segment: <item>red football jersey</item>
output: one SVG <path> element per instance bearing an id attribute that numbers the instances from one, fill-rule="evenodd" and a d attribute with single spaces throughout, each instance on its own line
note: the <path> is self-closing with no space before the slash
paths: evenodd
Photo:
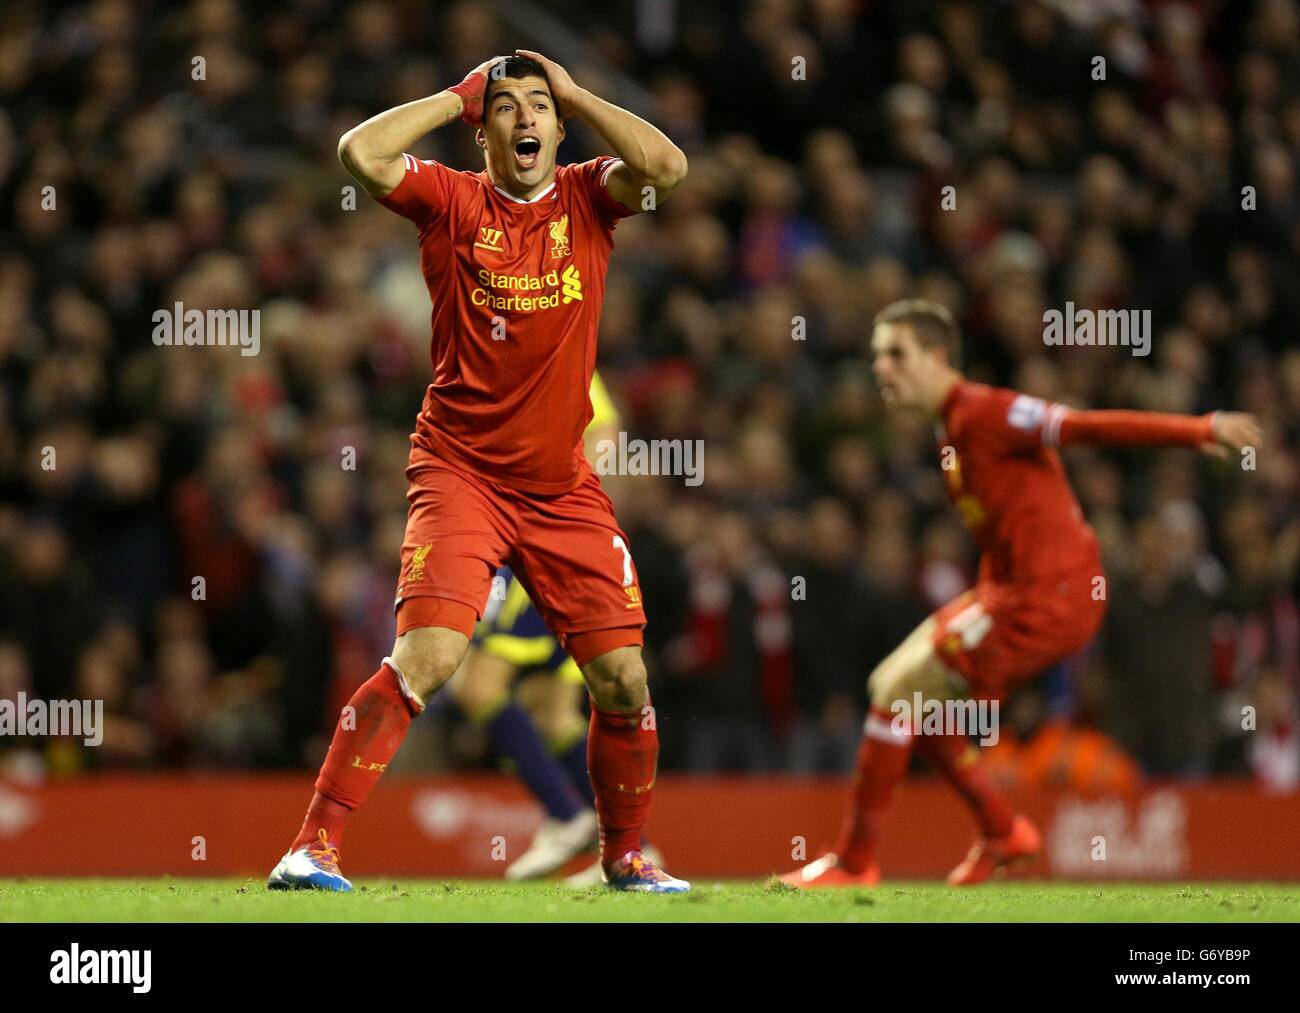
<path id="1" fill-rule="evenodd" d="M 1076 410 L 1031 396 L 961 380 L 955 384 L 939 410 L 946 430 L 940 434 L 941 462 L 947 475 L 950 496 L 982 552 L 979 579 L 997 582 L 1028 583 L 1083 567 L 1099 566 L 1099 548 L 1095 534 L 1084 519 L 1055 448 L 1076 443 L 1197 447 L 1215 443 L 1215 412 L 1199 416 L 1132 410 Z"/>
<path id="2" fill-rule="evenodd" d="M 1029 583 L 1091 565 L 1099 566 L 1099 548 L 1096 536 L 1084 518 L 1057 452 L 1051 445 L 1060 427 L 1056 417 L 1068 410 L 1017 392 L 964 381 L 957 382 L 941 407 L 940 457 L 952 502 L 981 550 L 979 580 L 1001 583 Z"/>
<path id="3" fill-rule="evenodd" d="M 633 213 L 609 196 L 605 183 L 618 159 L 607 156 L 579 164 L 558 166 L 553 186 L 525 202 L 494 186 L 486 172 L 457 172 L 436 162 L 405 155 L 406 175 L 381 204 L 411 220 L 419 229 L 421 265 L 432 301 L 432 383 L 427 390 L 411 441 L 491 480 L 529 493 L 554 494 L 571 490 L 579 483 L 583 431 L 593 415 L 588 394 L 596 356 L 596 339 L 616 221 Z"/>

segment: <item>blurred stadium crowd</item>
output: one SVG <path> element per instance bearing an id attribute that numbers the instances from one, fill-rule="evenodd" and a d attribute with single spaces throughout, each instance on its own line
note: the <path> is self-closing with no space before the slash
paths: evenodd
<path id="1" fill-rule="evenodd" d="M 1003 732 L 1007 777 L 1088 786 L 1152 775 L 1250 774 L 1277 791 L 1300 783 L 1300 517 L 1297 458 L 1300 429 L 1300 7 L 1295 0 L 1243 2 L 822 0 L 544 4 L 396 0 L 32 2 L 8 8 L 0 33 L 0 694 L 104 699 L 111 720 L 103 747 L 7 741 L 7 769 L 316 767 L 339 707 L 389 650 L 409 432 L 428 378 L 428 305 L 410 225 L 359 194 L 350 211 L 334 149 L 343 131 L 380 110 L 445 88 L 489 55 L 529 45 L 566 64 L 580 83 L 645 114 L 689 152 L 692 175 L 662 208 L 620 224 L 602 327 L 600 365 L 632 436 L 704 440 L 704 484 L 630 475 L 606 480 L 637 558 L 649 617 L 648 652 L 667 769 L 844 771 L 860 736 L 867 673 L 919 619 L 972 581 L 973 547 L 947 503 L 929 422 L 885 415 L 862 354 L 872 313 L 899 296 L 921 294 L 953 306 L 965 328 L 967 374 L 1071 404 L 1198 412 L 1229 406 L 1259 414 L 1270 438 L 1253 471 L 1186 452 L 1069 451 L 1066 465 L 1107 550 L 1111 611 L 1095 647 L 1010 703 Z M 261 353 L 153 345 L 151 314 L 179 300 L 188 308 L 261 308 Z M 1075 306 L 1152 310 L 1153 350 L 1044 347 L 1043 312 Z M 433 715 L 403 766 L 461 767 L 490 763 L 480 738 Z M 416 149 L 459 169 L 482 166 L 468 129 L 455 124 Z M 580 161 L 602 150 L 590 132 L 572 126 L 560 160 Z"/>

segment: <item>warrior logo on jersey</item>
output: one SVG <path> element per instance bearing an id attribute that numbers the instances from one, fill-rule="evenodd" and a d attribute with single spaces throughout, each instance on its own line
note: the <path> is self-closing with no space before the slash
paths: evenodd
<path id="1" fill-rule="evenodd" d="M 954 451 L 950 459 L 951 464 L 945 468 L 945 475 L 957 510 L 965 526 L 972 531 L 978 528 L 985 520 L 985 511 L 978 498 L 971 494 L 963 492 L 960 461 Z M 945 447 L 945 454 L 953 448 Z"/>
<path id="2" fill-rule="evenodd" d="M 569 219 L 567 213 L 549 224 L 549 233 L 552 241 L 551 258 L 556 259 L 568 256 L 571 252 L 568 235 Z"/>
<path id="3" fill-rule="evenodd" d="M 494 252 L 503 252 L 501 242 L 503 234 L 502 230 L 494 229 L 490 227 L 482 227 L 480 230 L 480 240 L 475 243 L 475 247 L 485 249 Z"/>

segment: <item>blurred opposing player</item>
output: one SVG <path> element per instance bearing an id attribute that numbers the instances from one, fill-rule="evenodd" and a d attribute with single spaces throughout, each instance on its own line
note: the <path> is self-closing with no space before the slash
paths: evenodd
<path id="1" fill-rule="evenodd" d="M 582 676 L 528 598 L 525 588 L 506 567 L 496 577 L 505 586 L 504 600 L 491 602 L 463 663 L 446 687 L 463 714 L 486 731 L 495 754 L 512 761 L 517 775 L 543 807 L 546 815 L 528 848 L 504 870 L 507 880 L 526 880 L 548 875 L 597 845 L 598 831 L 594 799 L 586 763 L 586 726 L 578 693 L 583 684 Z"/>
<path id="2" fill-rule="evenodd" d="M 301 831 L 268 879 L 268 886 L 351 889 L 339 870 L 339 849 L 347 816 L 363 801 L 399 748 L 412 718 L 460 665 L 499 564 L 508 563 L 582 672 L 592 700 L 588 757 L 600 827 L 602 864 L 611 888 L 649 892 L 684 892 L 690 885 L 668 876 L 640 852 L 640 838 L 656 777 L 658 744 L 641 653 L 644 614 L 629 545 L 582 451 L 582 434 L 592 414 L 588 395 L 607 265 L 618 220 L 664 199 L 688 171 L 684 154 L 652 125 L 577 86 L 564 69 L 538 54 L 521 51 L 516 56 L 486 61 L 450 90 L 384 112 L 346 133 L 338 146 L 341 162 L 374 198 L 418 227 L 422 268 L 432 300 L 432 380 L 417 420 L 407 472 L 410 505 L 395 604 L 398 634 L 391 656 L 353 696 L 336 729 Z M 459 118 L 472 125 L 486 158 L 483 172 L 459 172 L 405 153 L 420 137 Z M 561 113 L 583 119 L 618 155 L 556 167 L 556 150 L 565 133 Z"/>
<path id="3" fill-rule="evenodd" d="M 547 814 L 528 848 L 504 870 L 506 879 L 520 881 L 546 876 L 596 847 L 598 837 L 594 793 L 587 767 L 587 719 L 581 708 L 582 675 L 507 567 L 496 576 L 506 590 L 500 601 L 491 601 L 463 663 L 446 687 L 463 713 L 486 730 L 495 753 L 514 762 L 516 774 L 543 807 Z M 605 880 L 600 860 L 564 880 L 571 887 L 598 886 Z M 642 838 L 642 850 L 655 864 L 662 864 L 659 852 Z M 599 396 L 593 383 L 593 407 Z"/>
<path id="4" fill-rule="evenodd" d="M 912 722 L 894 720 L 916 699 L 941 701 L 964 695 L 993 700 L 1090 642 L 1104 620 L 1106 601 L 1099 545 L 1070 488 L 1057 448 L 1077 443 L 1200 447 L 1219 454 L 1261 442 L 1260 428 L 1250 415 L 1222 412 L 1198 417 L 1135 411 L 1079 411 L 1011 391 L 968 382 L 957 369 L 960 333 L 948 309 L 925 300 L 903 300 L 888 307 L 875 318 L 872 340 L 873 368 L 888 408 L 922 410 L 940 422 L 939 444 L 950 497 L 982 552 L 976 586 L 930 616 L 873 671 L 868 684 L 871 705 L 857 759 L 850 812 L 834 851 L 781 878 L 797 887 L 870 885 L 880 881 L 877 847 L 894 788 L 905 777 L 913 745 Z M 1011 862 L 1037 854 L 1041 834 L 1025 816 L 1017 814 L 984 769 L 978 750 L 964 734 L 921 735 L 914 743 L 970 804 L 982 834 L 948 879 L 953 886 L 980 883 Z"/>

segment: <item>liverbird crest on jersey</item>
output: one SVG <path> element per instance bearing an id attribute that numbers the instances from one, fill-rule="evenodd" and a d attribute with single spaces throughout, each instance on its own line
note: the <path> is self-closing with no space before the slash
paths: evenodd
<path id="1" fill-rule="evenodd" d="M 552 242 L 551 257 L 557 259 L 569 255 L 570 251 L 568 232 L 569 219 L 567 213 L 549 224 L 549 232 Z"/>

